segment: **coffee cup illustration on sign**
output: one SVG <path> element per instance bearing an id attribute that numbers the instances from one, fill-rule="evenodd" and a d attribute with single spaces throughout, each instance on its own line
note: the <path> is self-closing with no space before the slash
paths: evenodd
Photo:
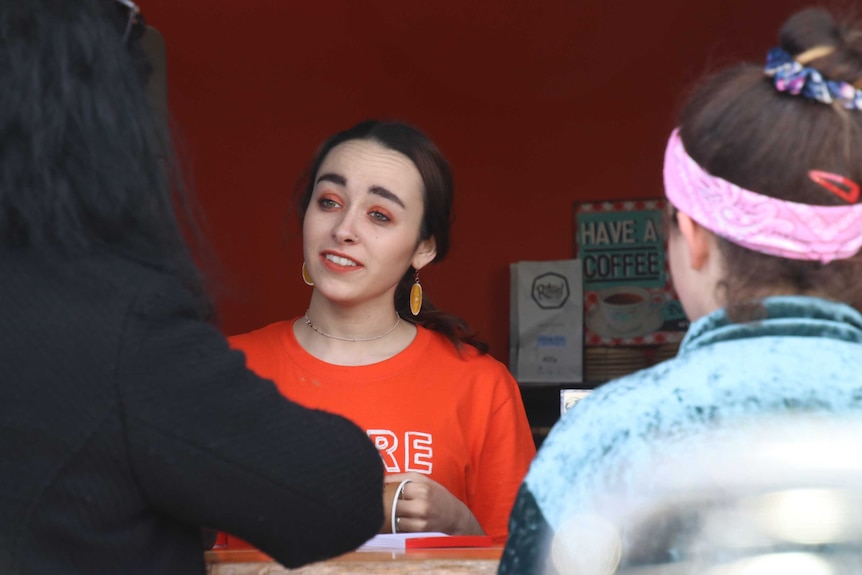
<path id="1" fill-rule="evenodd" d="M 592 318 L 592 326 L 600 335 L 612 337 L 637 337 L 656 330 L 661 326 L 661 308 L 664 302 L 662 297 L 652 295 L 648 290 L 635 286 L 620 286 L 600 291 L 598 295 L 598 306 Z"/>

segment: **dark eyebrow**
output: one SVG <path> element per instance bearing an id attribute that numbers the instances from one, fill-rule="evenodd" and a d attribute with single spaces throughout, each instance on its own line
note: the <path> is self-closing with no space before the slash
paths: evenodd
<path id="1" fill-rule="evenodd" d="M 397 195 L 383 187 L 374 185 L 369 189 L 369 193 L 377 195 L 381 197 L 389 200 L 397 204 L 403 208 L 405 208 L 405 205 L 401 199 Z"/>
<path id="2" fill-rule="evenodd" d="M 381 186 L 374 185 L 369 188 L 368 192 L 386 199 L 395 203 L 403 208 L 406 208 L 404 203 L 396 194 Z M 340 175 L 332 173 L 325 173 L 317 178 L 316 183 L 329 182 L 342 187 L 346 186 L 347 182 L 346 178 Z"/>
<path id="3" fill-rule="evenodd" d="M 318 177 L 316 181 L 318 184 L 325 181 L 341 186 L 346 186 L 346 179 L 342 176 L 335 174 L 331 173 L 327 173 Z"/>

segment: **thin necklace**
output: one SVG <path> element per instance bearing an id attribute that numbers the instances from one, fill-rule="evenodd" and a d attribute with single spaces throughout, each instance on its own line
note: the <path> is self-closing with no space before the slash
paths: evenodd
<path id="1" fill-rule="evenodd" d="M 396 321 L 393 326 L 383 333 L 372 337 L 364 338 L 347 338 L 329 334 L 322 331 L 313 325 L 308 315 L 308 310 L 305 311 L 305 321 L 308 327 L 312 329 L 315 332 L 325 337 L 341 341 L 352 342 L 366 342 L 380 339 L 392 333 L 398 326 L 401 320 L 400 316 L 396 311 Z"/>

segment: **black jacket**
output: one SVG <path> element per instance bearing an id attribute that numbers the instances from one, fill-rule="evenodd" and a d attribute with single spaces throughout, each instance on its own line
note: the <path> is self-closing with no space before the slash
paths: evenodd
<path id="1" fill-rule="evenodd" d="M 359 428 L 339 416 L 303 408 L 283 398 L 272 384 L 247 371 L 242 353 L 231 350 L 217 329 L 198 318 L 196 302 L 175 278 L 142 265 L 108 255 L 79 258 L 0 251 L 0 572 L 6 575 L 84 573 L 91 574 L 187 574 L 204 572 L 200 526 L 228 531 L 252 543 L 289 567 L 346 552 L 376 533 L 382 524 L 382 466 L 375 448 Z"/>

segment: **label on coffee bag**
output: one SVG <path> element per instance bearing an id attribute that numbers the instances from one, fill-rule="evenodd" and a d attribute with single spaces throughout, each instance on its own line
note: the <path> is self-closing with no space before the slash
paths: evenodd
<path id="1" fill-rule="evenodd" d="M 582 381 L 583 319 L 581 266 L 578 260 L 516 262 L 510 265 L 511 283 L 511 296 L 510 369 L 520 383 L 570 383 Z"/>

